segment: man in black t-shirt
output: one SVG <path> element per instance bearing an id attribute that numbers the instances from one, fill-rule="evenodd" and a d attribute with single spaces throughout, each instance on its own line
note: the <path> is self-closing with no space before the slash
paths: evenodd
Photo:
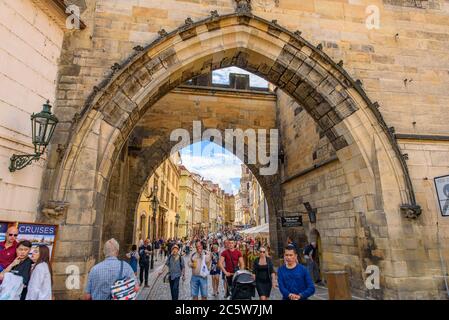
<path id="1" fill-rule="evenodd" d="M 152 253 L 153 248 L 148 239 L 146 239 L 143 245 L 139 247 L 139 258 L 140 276 L 139 278 L 141 286 L 143 282 L 145 287 L 148 287 L 148 277 L 150 262 L 150 257 Z"/>

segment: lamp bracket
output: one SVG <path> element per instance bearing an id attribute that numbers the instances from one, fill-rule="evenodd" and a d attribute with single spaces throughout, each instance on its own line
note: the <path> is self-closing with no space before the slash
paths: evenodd
<path id="1" fill-rule="evenodd" d="M 10 161 L 9 171 L 12 172 L 23 169 L 24 168 L 32 163 L 32 161 L 37 161 L 40 159 L 40 155 L 41 154 L 38 153 L 34 154 L 18 155 L 14 154 L 10 159 L 11 163 Z"/>

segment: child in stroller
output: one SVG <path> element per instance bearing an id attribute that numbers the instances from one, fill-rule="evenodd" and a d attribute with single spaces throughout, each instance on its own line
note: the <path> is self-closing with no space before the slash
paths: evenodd
<path id="1" fill-rule="evenodd" d="M 246 270 L 239 270 L 233 275 L 231 294 L 231 300 L 251 300 L 255 295 L 255 281 L 253 277 L 252 273 Z"/>

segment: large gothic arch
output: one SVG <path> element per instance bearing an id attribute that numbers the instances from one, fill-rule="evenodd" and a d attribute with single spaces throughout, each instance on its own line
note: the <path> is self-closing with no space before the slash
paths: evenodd
<path id="1" fill-rule="evenodd" d="M 388 185 L 383 185 L 383 190 L 388 196 L 384 202 L 382 210 L 387 215 L 397 215 L 401 207 L 412 213 L 419 213 L 407 169 L 399 149 L 377 109 L 377 104 L 370 101 L 358 81 L 354 81 L 344 70 L 341 63 L 335 63 L 319 47 L 315 47 L 301 37 L 299 32 L 292 33 L 278 25 L 253 15 L 248 10 L 239 10 L 234 14 L 219 16 L 214 11 L 209 18 L 196 22 L 187 19 L 185 25 L 169 33 L 161 29 L 159 38 L 145 48 L 136 47 L 133 55 L 123 63 L 114 65 L 111 73 L 90 95 L 72 128 L 60 159 L 55 165 L 49 165 L 46 173 L 42 198 L 44 209 L 58 205 L 67 209 L 60 215 L 41 214 L 40 220 L 60 223 L 60 242 L 76 241 L 84 246 L 73 255 L 56 257 L 56 262 L 62 263 L 78 259 L 84 266 L 84 271 L 95 262 L 99 246 L 98 227 L 95 223 L 104 213 L 106 197 L 113 167 L 134 126 L 152 105 L 167 93 L 192 77 L 217 69 L 233 65 L 243 68 L 266 79 L 283 90 L 305 108 L 323 130 L 336 151 L 344 170 L 356 209 L 368 217 L 371 210 L 368 206 L 378 189 L 379 175 L 388 177 Z M 68 219 L 81 219 L 85 226 L 74 228 L 63 225 Z M 83 212 L 94 211 L 91 220 L 82 218 Z M 57 157 L 57 149 L 53 146 L 50 157 Z"/>

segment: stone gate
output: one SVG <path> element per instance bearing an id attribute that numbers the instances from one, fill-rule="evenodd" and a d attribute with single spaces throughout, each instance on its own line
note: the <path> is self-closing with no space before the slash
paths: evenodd
<path id="1" fill-rule="evenodd" d="M 37 220 L 60 224 L 59 239 L 55 257 L 55 281 L 57 293 L 65 297 L 79 297 L 79 291 L 65 289 L 65 267 L 72 264 L 79 265 L 83 281 L 89 269 L 100 258 L 103 224 L 107 220 L 108 194 L 120 166 L 120 155 L 126 154 L 129 138 L 137 133 L 146 116 L 168 94 L 191 78 L 228 66 L 237 66 L 260 76 L 277 86 L 275 123 L 281 131 L 284 159 L 279 175 L 257 177 L 267 196 L 270 212 L 270 229 L 272 241 L 280 242 L 282 233 L 276 219 L 285 212 L 300 210 L 303 201 L 309 201 L 319 210 L 316 226 L 308 224 L 302 233 L 318 228 L 322 238 L 324 265 L 327 270 L 346 268 L 350 272 L 353 287 L 377 298 L 442 297 L 442 279 L 434 276 L 443 272 L 436 257 L 430 259 L 424 249 L 437 250 L 437 241 L 434 237 L 428 242 L 426 226 L 421 217 L 422 206 L 416 195 L 414 183 L 401 148 L 380 112 L 386 107 L 370 99 L 362 81 L 353 79 L 346 70 L 344 62 L 332 59 L 326 52 L 326 46 L 309 43 L 301 32 L 284 28 L 277 19 L 270 21 L 264 18 L 245 1 L 232 2 L 198 1 L 198 17 L 187 18 L 187 6 L 176 11 L 186 15 L 184 24 L 168 10 L 175 2 L 190 5 L 192 1 L 167 1 L 157 7 L 139 6 L 133 1 L 112 1 L 87 1 L 86 22 L 93 25 L 91 34 L 81 33 L 67 36 L 60 71 L 57 115 L 62 120 L 52 146 L 44 179 L 41 201 L 41 208 L 62 208 L 52 215 L 41 213 Z M 369 292 L 364 289 L 365 270 L 368 265 L 378 265 L 381 271 L 381 289 Z M 142 178 L 123 198 L 129 202 L 120 209 L 128 218 L 132 214 L 141 184 L 147 177 Z M 316 7 L 294 1 L 280 1 L 281 8 L 309 12 L 320 9 L 323 1 L 315 1 Z M 154 152 L 150 147 L 140 158 L 129 159 L 127 173 L 141 172 L 139 161 L 147 161 Z M 155 146 L 160 152 L 154 160 L 154 168 L 167 156 L 171 147 L 163 138 Z M 213 114 L 205 117 L 213 127 L 223 128 L 229 124 L 222 116 Z M 349 70 L 355 71 L 358 63 L 370 64 L 348 54 Z M 123 32 L 133 20 L 139 27 L 148 26 L 147 31 Z M 180 119 L 174 119 L 166 129 L 187 127 Z M 148 31 L 153 41 L 129 37 L 146 36 Z M 217 12 L 222 2 L 225 13 Z M 336 14 L 323 9 L 327 17 Z M 152 16 L 157 16 L 155 23 L 148 23 Z M 111 67 L 102 81 L 97 81 Z M 378 88 L 377 98 L 385 88 Z M 363 68 L 356 73 L 364 76 Z M 116 59 L 114 64 L 107 59 Z M 380 60 L 389 58 L 377 56 Z"/>

